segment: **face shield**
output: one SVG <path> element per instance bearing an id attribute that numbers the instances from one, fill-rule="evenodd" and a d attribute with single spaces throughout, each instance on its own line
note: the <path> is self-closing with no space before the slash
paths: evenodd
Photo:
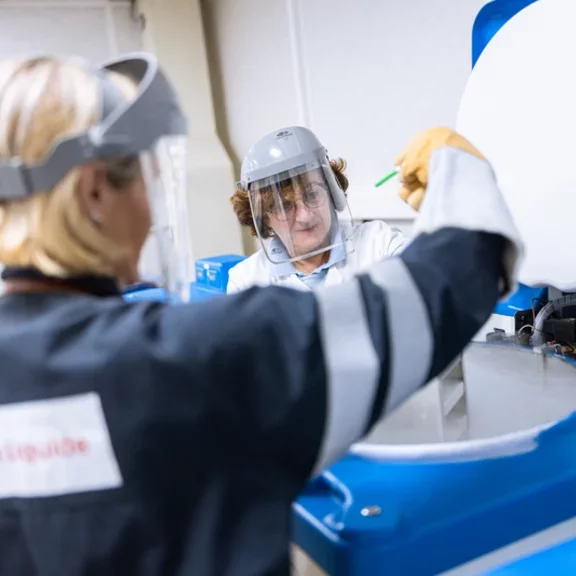
<path id="1" fill-rule="evenodd" d="M 140 280 L 166 289 L 169 294 L 181 301 L 187 301 L 189 297 L 189 280 L 193 265 L 190 244 L 186 187 L 187 161 L 187 141 L 185 137 L 172 136 L 163 138 L 152 151 L 140 153 L 140 162 L 148 194 L 152 218 L 152 227 L 142 251 L 139 266 Z"/>
<path id="2" fill-rule="evenodd" d="M 244 184 L 248 193 L 254 224 L 263 249 L 268 259 L 275 264 L 302 260 L 346 245 L 353 231 L 351 214 L 344 194 L 326 157 Z"/>
<path id="3" fill-rule="evenodd" d="M 101 95 L 101 120 L 85 133 L 60 141 L 41 164 L 27 165 L 15 157 L 0 166 L 0 200 L 20 200 L 37 193 L 46 193 L 53 189 L 70 170 L 95 160 L 103 161 L 134 156 L 139 157 L 151 209 L 152 227 L 142 254 L 140 269 L 142 281 L 151 282 L 165 289 L 174 300 L 189 300 L 189 284 L 193 267 L 190 243 L 186 180 L 186 151 L 187 123 L 178 103 L 175 93 L 162 72 L 155 57 L 144 52 L 124 56 L 96 69 L 84 64 L 99 83 Z M 133 79 L 139 92 L 131 102 L 126 100 L 106 73 L 109 70 Z"/>

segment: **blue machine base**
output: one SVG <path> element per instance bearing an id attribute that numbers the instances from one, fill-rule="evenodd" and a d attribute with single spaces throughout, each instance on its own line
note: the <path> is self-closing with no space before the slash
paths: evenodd
<path id="1" fill-rule="evenodd" d="M 488 572 L 482 576 L 574 576 L 576 573 L 576 540 L 572 540 L 544 550 L 536 554 L 521 559 L 515 562 Z"/>
<path id="2" fill-rule="evenodd" d="M 310 483 L 293 507 L 294 542 L 323 569 L 332 576 L 432 576 L 460 565 L 561 522 L 576 516 L 576 416 L 572 416 L 540 435 L 537 448 L 525 454 L 497 459 L 449 463 L 395 464 L 372 462 L 357 456 L 348 456 Z M 372 516 L 363 516 L 362 509 L 378 507 L 382 513 Z"/>

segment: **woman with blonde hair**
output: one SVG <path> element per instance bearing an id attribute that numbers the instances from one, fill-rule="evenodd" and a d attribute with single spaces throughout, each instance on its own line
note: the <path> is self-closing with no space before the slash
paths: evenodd
<path id="1" fill-rule="evenodd" d="M 310 477 L 338 458 L 377 421 L 444 368 L 477 331 L 499 297 L 499 283 L 512 274 L 515 232 L 510 219 L 499 218 L 500 227 L 469 219 L 462 228 L 438 214 L 431 230 L 397 257 L 374 266 L 370 274 L 316 294 L 259 287 L 199 305 L 187 304 L 185 215 L 186 123 L 171 87 L 151 55 L 135 53 L 96 68 L 85 63 L 48 57 L 17 60 L 0 65 L 0 261 L 4 266 L 5 289 L 0 306 L 0 575 L 266 576 L 288 574 L 291 503 Z M 444 200 L 473 177 L 488 215 L 503 205 L 488 164 L 476 152 L 464 159 L 466 144 L 458 135 L 433 133 L 408 151 L 415 157 L 403 163 L 415 174 L 425 175 L 429 160 L 440 154 L 449 173 L 430 178 Z M 140 279 L 139 262 L 146 239 L 152 239 L 162 271 L 158 278 L 176 302 L 128 304 L 120 295 L 120 288 Z M 465 209 L 455 200 L 450 216 Z M 422 189 L 422 180 L 412 179 L 410 185 Z"/>

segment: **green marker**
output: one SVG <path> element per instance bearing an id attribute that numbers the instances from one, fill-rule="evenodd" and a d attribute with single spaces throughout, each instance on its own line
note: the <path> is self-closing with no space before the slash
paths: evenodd
<path id="1" fill-rule="evenodd" d="M 399 170 L 400 169 L 396 168 L 395 169 L 382 178 L 377 182 L 375 183 L 375 187 L 379 187 L 383 185 L 385 183 L 399 174 Z"/>

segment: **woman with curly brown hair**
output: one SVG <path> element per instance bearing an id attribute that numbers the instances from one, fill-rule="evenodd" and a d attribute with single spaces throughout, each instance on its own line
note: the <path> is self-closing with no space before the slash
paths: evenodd
<path id="1" fill-rule="evenodd" d="M 311 289 L 320 285 L 338 284 L 387 256 L 397 254 L 406 242 L 402 233 L 380 221 L 358 224 L 353 224 L 346 197 L 348 180 L 344 173 L 346 163 L 341 158 L 329 160 L 326 150 L 314 133 L 304 127 L 291 127 L 276 131 L 262 138 L 249 152 L 242 165 L 242 176 L 231 202 L 241 224 L 249 228 L 252 234 L 260 239 L 261 250 L 231 270 L 228 287 L 229 294 L 253 285 L 278 284 L 303 290 Z"/>

